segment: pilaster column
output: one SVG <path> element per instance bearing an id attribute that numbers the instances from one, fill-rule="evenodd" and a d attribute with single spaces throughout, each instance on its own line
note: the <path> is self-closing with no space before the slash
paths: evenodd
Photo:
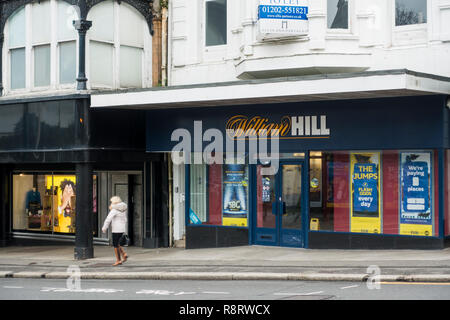
<path id="1" fill-rule="evenodd" d="M 87 80 L 85 72 L 86 43 L 86 34 L 92 25 L 92 21 L 89 21 L 85 19 L 81 19 L 73 22 L 74 27 L 78 31 L 79 39 L 79 67 L 77 81 L 77 90 L 86 90 L 87 88 L 86 84 Z"/>
<path id="2" fill-rule="evenodd" d="M 3 52 L 4 36 L 4 32 L 0 33 L 0 96 L 4 95 L 3 94 Z"/>
<path id="3" fill-rule="evenodd" d="M 78 163 L 76 166 L 76 177 L 77 181 L 76 186 L 77 190 L 76 213 L 76 228 L 75 243 L 74 256 L 76 260 L 80 260 L 92 258 L 94 257 L 93 241 L 93 182 L 92 178 L 93 174 L 93 166 L 89 163 Z"/>

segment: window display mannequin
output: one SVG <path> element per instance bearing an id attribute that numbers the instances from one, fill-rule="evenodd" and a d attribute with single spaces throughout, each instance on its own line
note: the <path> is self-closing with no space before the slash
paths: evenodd
<path id="1" fill-rule="evenodd" d="M 37 214 L 37 211 L 40 209 L 41 205 L 41 197 L 39 191 L 37 191 L 36 187 L 33 187 L 32 190 L 28 191 L 26 195 L 26 205 L 25 205 L 27 213 L 32 214 Z"/>
<path id="2" fill-rule="evenodd" d="M 33 187 L 32 190 L 28 191 L 26 195 L 26 212 L 28 215 L 28 227 L 31 228 L 40 228 L 41 226 L 41 220 L 40 216 L 39 211 L 41 208 L 41 197 L 39 191 L 37 191 L 36 187 Z"/>

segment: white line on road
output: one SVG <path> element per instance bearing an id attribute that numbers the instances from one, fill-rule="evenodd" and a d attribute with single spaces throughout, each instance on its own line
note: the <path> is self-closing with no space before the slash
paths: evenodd
<path id="1" fill-rule="evenodd" d="M 358 285 L 352 285 L 350 286 L 342 287 L 339 289 L 345 290 L 343 289 L 355 288 L 360 286 Z"/>
<path id="2" fill-rule="evenodd" d="M 319 292 L 303 293 L 274 293 L 274 295 L 293 296 L 302 296 L 313 295 L 317 295 L 323 293 L 323 291 L 317 291 Z"/>
<path id="3" fill-rule="evenodd" d="M 23 287 L 17 286 L 3 286 L 3 288 L 8 289 L 23 289 Z"/>
<path id="4" fill-rule="evenodd" d="M 44 292 L 61 292 L 82 293 L 111 293 L 122 292 L 125 290 L 119 289 L 104 289 L 100 288 L 82 289 L 61 288 L 54 288 L 44 287 L 39 291 Z"/>
<path id="5" fill-rule="evenodd" d="M 205 291 L 201 293 L 208 294 L 230 294 L 230 292 L 219 292 L 209 291 Z"/>

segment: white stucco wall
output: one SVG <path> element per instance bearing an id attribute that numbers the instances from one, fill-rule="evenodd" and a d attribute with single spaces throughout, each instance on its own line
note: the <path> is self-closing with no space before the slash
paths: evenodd
<path id="1" fill-rule="evenodd" d="M 327 30 L 327 0 L 305 0 L 309 9 L 309 32 L 306 37 L 267 41 L 258 40 L 257 11 L 259 0 L 228 0 L 227 9 L 227 45 L 212 47 L 204 47 L 204 24 L 205 15 L 204 0 L 170 0 L 169 55 L 169 84 L 174 85 L 208 83 L 246 79 L 342 72 L 369 71 L 406 68 L 411 70 L 446 76 L 450 76 L 450 0 L 427 0 L 427 24 L 395 27 L 395 0 L 349 0 L 349 30 Z"/>

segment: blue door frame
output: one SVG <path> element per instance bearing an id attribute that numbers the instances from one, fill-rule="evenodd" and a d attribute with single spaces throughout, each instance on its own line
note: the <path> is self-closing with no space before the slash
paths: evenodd
<path id="1" fill-rule="evenodd" d="M 251 197 L 252 201 L 251 220 L 251 227 L 250 238 L 252 244 L 274 246 L 297 247 L 308 247 L 309 213 L 309 177 L 309 163 L 308 159 L 296 160 L 280 160 L 279 169 L 275 177 L 275 202 L 272 206 L 272 212 L 275 216 L 276 223 L 274 228 L 261 228 L 257 226 L 257 174 L 257 165 L 251 166 L 252 184 L 252 190 Z M 301 220 L 301 227 L 298 229 L 282 229 L 282 214 L 284 210 L 284 206 L 281 200 L 282 196 L 282 171 L 283 165 L 301 165 L 301 210 L 300 214 Z"/>

